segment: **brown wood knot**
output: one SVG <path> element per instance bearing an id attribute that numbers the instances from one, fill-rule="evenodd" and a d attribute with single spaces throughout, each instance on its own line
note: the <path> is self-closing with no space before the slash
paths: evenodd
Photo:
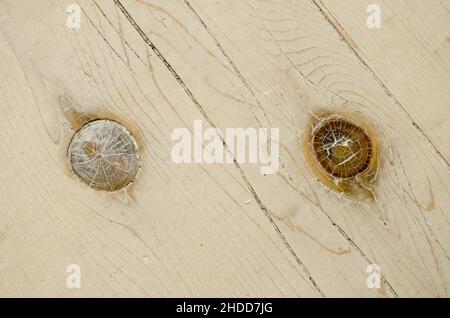
<path id="1" fill-rule="evenodd" d="M 132 134 L 122 125 L 115 121 L 107 119 L 97 119 L 89 122 L 82 126 L 74 135 L 70 143 L 68 150 L 68 158 L 70 170 L 83 182 L 96 190 L 112 192 L 118 191 L 125 188 L 134 182 L 140 167 L 140 156 L 138 144 Z"/>
<path id="2" fill-rule="evenodd" d="M 305 137 L 303 146 L 306 160 L 311 170 L 319 179 L 322 183 L 331 188 L 340 192 L 352 193 L 368 191 L 373 195 L 373 193 L 369 187 L 376 179 L 379 161 L 378 157 L 379 149 L 378 143 L 372 128 L 364 122 L 354 116 L 350 115 L 333 114 L 328 112 L 322 112 L 313 117 L 311 121 L 311 127 L 307 132 Z"/>

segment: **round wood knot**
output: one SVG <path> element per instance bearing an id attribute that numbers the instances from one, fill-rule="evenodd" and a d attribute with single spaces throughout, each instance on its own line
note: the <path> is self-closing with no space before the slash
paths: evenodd
<path id="1" fill-rule="evenodd" d="M 80 128 L 75 134 L 72 139 L 68 149 L 68 158 L 71 171 L 82 181 L 89 186 L 97 190 L 113 192 L 123 189 L 132 183 L 136 177 L 140 167 L 140 159 L 138 145 L 131 133 L 123 126 L 117 122 L 110 120 L 103 119 L 89 122 Z"/>
<path id="2" fill-rule="evenodd" d="M 312 131 L 312 147 L 316 160 L 325 171 L 334 177 L 343 179 L 352 178 L 365 171 L 370 165 L 372 158 L 372 142 L 364 130 L 360 127 L 345 119 L 337 117 L 338 118 L 331 118 L 321 121 Z"/>

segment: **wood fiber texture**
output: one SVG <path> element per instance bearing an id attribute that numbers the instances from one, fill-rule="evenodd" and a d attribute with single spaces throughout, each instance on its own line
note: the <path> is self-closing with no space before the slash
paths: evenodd
<path id="1" fill-rule="evenodd" d="M 450 289 L 449 119 L 450 115 L 450 1 L 446 0 L 279 0 L 113 0 L 80 0 L 81 28 L 72 30 L 65 25 L 71 0 L 0 0 L 0 296 L 79 297 L 127 296 L 146 297 L 449 297 Z M 372 201 L 359 201 L 324 186 L 309 169 L 301 145 L 302 134 L 309 129 L 310 116 L 321 110 L 358 114 L 375 129 L 380 147 L 380 162 Z M 141 168 L 135 182 L 123 192 L 96 191 L 79 181 L 68 166 L 67 149 L 83 118 L 115 119 L 129 129 L 139 146 Z M 204 127 L 280 128 L 280 170 L 274 175 L 261 175 L 258 164 L 175 164 L 171 158 L 171 131 L 181 126 L 193 131 L 194 120 L 202 120 Z M 368 29 L 366 7 L 373 2 L 381 5 L 381 29 Z M 81 266 L 81 289 L 66 288 L 69 264 Z M 368 265 L 380 265 L 381 288 L 368 288 Z"/>

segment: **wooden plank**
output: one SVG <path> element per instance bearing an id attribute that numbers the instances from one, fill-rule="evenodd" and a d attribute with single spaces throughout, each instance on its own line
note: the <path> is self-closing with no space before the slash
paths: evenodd
<path id="1" fill-rule="evenodd" d="M 272 126 L 281 128 L 282 148 L 286 150 L 281 156 L 284 169 L 277 178 L 261 176 L 256 168 L 243 168 L 248 179 L 262 203 L 261 209 L 269 211 L 295 251 L 326 295 L 346 294 L 336 279 L 341 276 L 357 294 L 367 293 L 364 270 L 367 263 L 374 262 L 381 265 L 388 283 L 385 292 L 389 295 L 446 295 L 448 286 L 448 200 L 446 190 L 449 184 L 439 175 L 447 172 L 445 163 L 435 152 L 427 140 L 414 128 L 405 112 L 397 105 L 339 37 L 314 4 L 307 2 L 248 2 L 230 1 L 217 3 L 195 2 L 121 1 L 141 30 L 156 47 L 189 88 L 196 100 L 218 127 L 239 127 Z M 308 115 L 317 105 L 356 110 L 376 124 L 382 136 L 385 151 L 384 164 L 377 191 L 378 203 L 374 205 L 350 202 L 326 193 L 307 172 L 298 143 L 298 135 L 305 126 Z M 332 73 L 334 87 L 324 87 L 320 80 Z M 422 207 L 435 198 L 435 213 L 426 213 Z M 365 263 L 349 266 L 356 256 Z M 307 249 L 307 240 L 315 243 L 314 249 Z M 239 106 L 240 116 L 235 116 L 236 102 Z M 329 276 L 331 269 L 334 273 L 331 281 Z"/>
<path id="2" fill-rule="evenodd" d="M 82 29 L 72 31 L 65 27 L 65 12 L 68 1 L 18 2 L 2 2 L 0 9 L 2 18 L 0 60 L 1 149 L 0 192 L 2 203 L 0 210 L 0 296 L 315 296 L 319 295 L 256 206 L 243 203 L 250 197 L 247 191 L 241 184 L 239 173 L 231 167 L 211 165 L 177 165 L 170 160 L 170 136 L 173 129 L 200 116 L 157 57 L 143 55 L 140 61 L 130 50 L 128 59 L 122 49 L 121 38 L 114 33 L 107 39 L 83 17 Z M 70 126 L 70 111 L 124 118 L 139 131 L 144 147 L 142 170 L 131 193 L 110 194 L 93 191 L 70 176 L 66 162 L 66 150 L 73 132 Z M 81 289 L 66 289 L 67 266 L 72 263 L 81 265 Z M 131 34 L 131 24 L 122 24 L 122 31 Z M 136 47 L 145 48 L 145 44 L 130 37 Z M 100 16 L 93 15 L 92 19 L 99 20 Z"/>
<path id="3" fill-rule="evenodd" d="M 0 295 L 81 296 L 361 296 L 447 296 L 450 285 L 448 167 L 427 138 L 411 125 L 410 115 L 392 97 L 343 40 L 317 6 L 311 1 L 285 1 L 278 3 L 263 1 L 119 1 L 111 2 L 79 1 L 83 11 L 81 30 L 67 30 L 63 13 L 70 1 L 14 2 L 5 0 L 0 7 L 0 56 L 1 164 L 12 168 L 0 170 L 2 205 L 0 216 Z M 342 197 L 322 187 L 307 169 L 298 139 L 306 127 L 311 113 L 324 106 L 334 110 L 358 111 L 379 130 L 383 153 L 375 202 L 362 202 Z M 91 190 L 70 176 L 66 163 L 66 147 L 72 135 L 71 112 L 118 117 L 137 131 L 144 148 L 142 172 L 129 193 L 106 194 Z M 206 127 L 280 127 L 282 168 L 277 175 L 261 175 L 257 164 L 174 164 L 170 158 L 171 132 L 175 127 L 191 127 L 200 118 Z M 83 272 L 82 289 L 66 289 L 66 265 L 80 263 Z M 366 266 L 372 263 L 380 265 L 383 278 L 382 289 L 368 289 Z"/>
<path id="4" fill-rule="evenodd" d="M 450 7 L 450 2 L 437 0 L 428 1 L 422 0 L 394 1 L 381 0 L 376 2 L 381 11 L 381 28 L 370 29 L 365 25 L 369 14 L 366 7 L 374 2 L 367 0 L 363 1 L 355 0 L 344 1 L 332 0 L 315 0 L 331 23 L 338 29 L 358 56 L 363 60 L 365 64 L 383 84 L 392 97 L 407 113 L 414 124 L 430 141 L 443 158 L 450 163 L 450 143 L 448 123 L 450 116 L 450 75 L 450 21 L 449 17 Z"/>
<path id="5" fill-rule="evenodd" d="M 222 54 L 209 35 L 202 28 L 191 33 L 187 27 L 199 25 L 183 2 L 173 2 L 168 8 L 167 3 L 154 5 L 170 15 L 172 12 L 183 16 L 171 17 L 177 25 L 183 21 L 181 34 L 176 28 L 166 29 L 165 24 L 170 22 L 167 17 L 162 25 L 159 20 L 151 24 L 151 33 L 160 35 L 161 43 L 169 42 L 163 56 L 165 64 L 169 64 L 170 72 L 176 72 L 184 78 L 192 77 L 192 83 L 189 79 L 189 84 L 199 81 L 199 85 L 189 85 L 189 94 L 193 94 L 193 107 L 204 109 L 205 116 L 197 118 L 206 121 L 212 120 L 215 126 L 223 130 L 228 127 L 259 127 L 266 121 L 264 112 L 258 111 L 259 105 L 252 98 L 252 94 L 235 74 L 233 68 Z M 368 296 L 385 295 L 385 290 L 378 291 L 367 288 L 366 283 L 367 274 L 365 273 L 367 261 L 357 254 L 351 253 L 348 241 L 342 237 L 325 216 L 315 213 L 314 202 L 306 195 L 306 199 L 301 197 L 299 202 L 298 192 L 293 193 L 291 188 L 286 189 L 286 185 L 282 178 L 274 181 L 273 175 L 266 182 L 260 173 L 258 165 L 242 165 L 238 168 L 243 170 L 243 181 L 253 192 L 258 183 L 278 202 L 283 198 L 279 204 L 287 204 L 283 209 L 289 209 L 296 213 L 298 209 L 305 208 L 301 213 L 305 223 L 305 230 L 300 226 L 293 232 L 278 213 L 260 202 L 259 194 L 254 193 L 253 204 L 261 209 L 260 213 L 267 216 L 283 234 L 294 235 L 295 240 L 289 239 L 288 243 L 303 270 L 318 285 L 321 292 L 330 295 L 342 295 L 353 296 L 357 294 Z M 109 17 L 111 24 L 124 17 L 116 14 L 116 7 L 98 3 L 97 8 L 104 17 Z M 130 12 L 143 12 L 142 17 L 149 17 L 149 12 L 135 6 Z M 186 28 L 188 33 L 195 34 L 194 40 L 195 45 L 186 40 Z M 206 87 L 200 78 L 211 78 L 217 85 L 208 83 Z M 289 137 L 297 144 L 297 135 Z M 223 72 L 224 68 L 230 70 L 224 76 Z M 184 90 L 185 83 L 180 83 L 180 87 Z M 221 92 L 233 92 L 232 96 Z M 200 94 L 202 101 L 195 99 Z M 304 232 L 304 235 L 298 235 L 297 231 Z M 137 50 L 138 55 L 146 54 Z M 184 44 L 179 48 L 179 40 Z M 298 153 L 299 149 L 298 145 L 294 150 Z M 147 22 L 137 24 L 145 26 Z M 254 178 L 255 183 L 248 180 Z M 177 36 L 176 41 L 171 35 Z M 236 116 L 238 109 L 240 115 Z M 172 58 L 172 54 L 177 56 Z M 126 23 L 126 19 L 122 23 Z"/>

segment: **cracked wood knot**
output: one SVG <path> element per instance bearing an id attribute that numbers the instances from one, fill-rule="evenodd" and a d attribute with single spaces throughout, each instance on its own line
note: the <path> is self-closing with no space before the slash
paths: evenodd
<path id="1" fill-rule="evenodd" d="M 374 198 L 375 194 L 372 190 L 372 186 L 377 176 L 379 161 L 379 148 L 378 139 L 371 124 L 354 114 L 343 116 L 325 111 L 318 113 L 311 118 L 311 127 L 305 134 L 303 140 L 303 147 L 306 161 L 313 174 L 325 185 L 339 192 L 344 192 L 361 198 L 365 197 Z"/>
<path id="2" fill-rule="evenodd" d="M 368 168 L 371 161 L 372 153 L 372 143 L 369 137 L 364 130 L 351 122 L 341 118 L 331 118 L 319 124 L 312 132 L 312 146 L 317 161 L 328 173 L 335 177 L 344 179 L 354 177 Z"/>
<path id="3" fill-rule="evenodd" d="M 68 150 L 68 158 L 70 169 L 79 179 L 90 187 L 102 191 L 114 192 L 120 190 L 131 184 L 135 179 L 140 167 L 140 156 L 137 142 L 129 131 L 123 125 L 111 120 L 102 119 L 92 121 L 84 125 L 76 132 L 71 141 Z"/>

